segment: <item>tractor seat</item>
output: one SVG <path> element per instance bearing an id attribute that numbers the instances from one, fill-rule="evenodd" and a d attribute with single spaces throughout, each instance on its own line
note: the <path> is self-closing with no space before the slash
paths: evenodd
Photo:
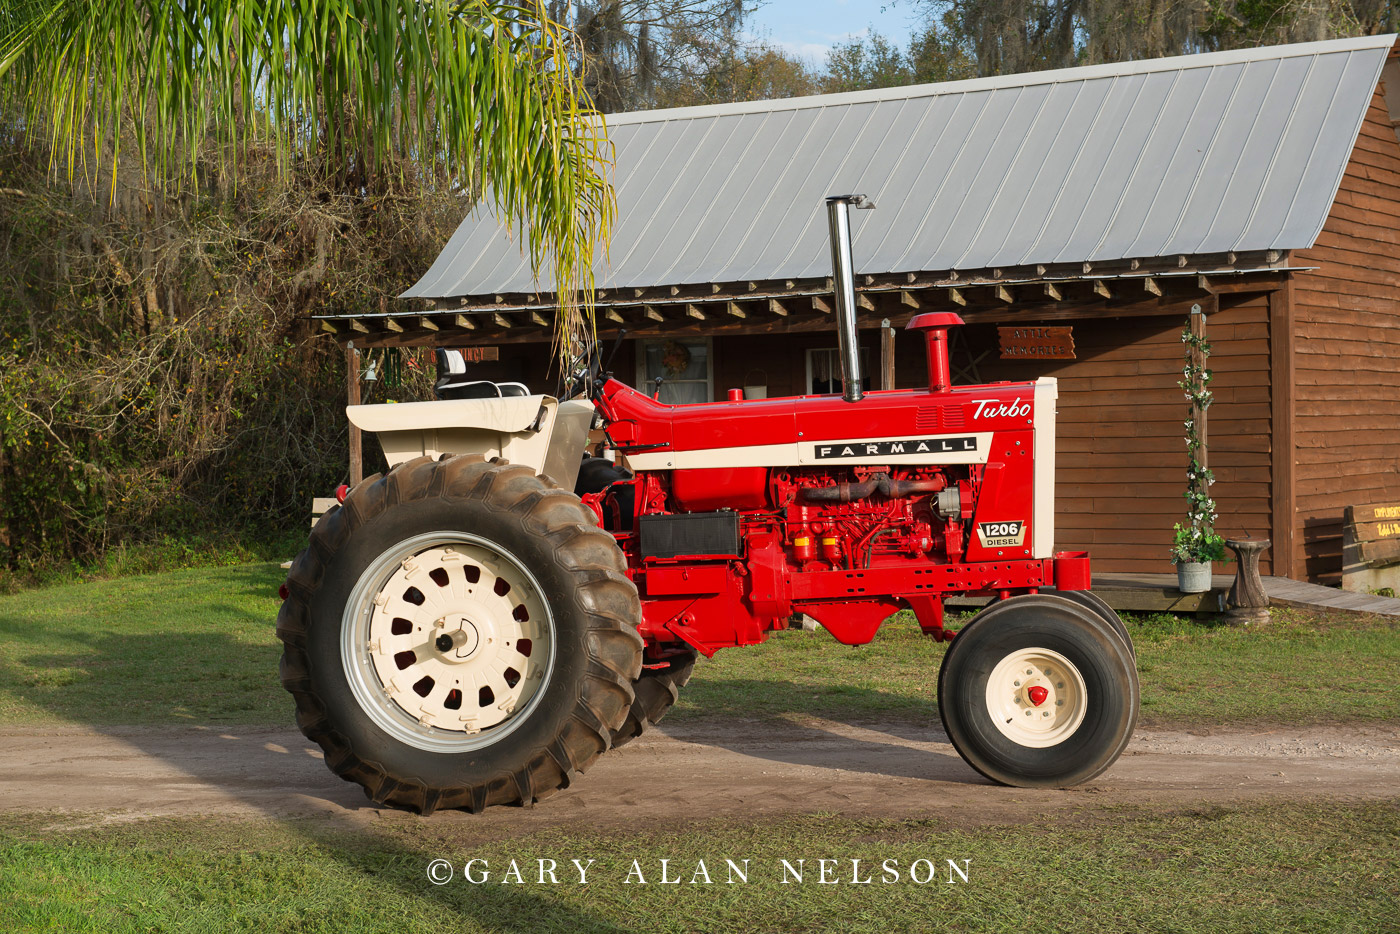
<path id="1" fill-rule="evenodd" d="M 474 379 L 466 375 L 466 364 L 460 351 L 436 349 L 438 378 L 434 386 L 435 395 L 441 400 L 476 399 L 526 396 L 531 393 L 524 384 L 517 382 L 496 382 Z"/>

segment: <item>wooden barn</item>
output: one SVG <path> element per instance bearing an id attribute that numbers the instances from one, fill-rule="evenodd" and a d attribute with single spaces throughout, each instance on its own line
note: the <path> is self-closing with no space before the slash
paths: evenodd
<path id="1" fill-rule="evenodd" d="M 863 192 L 877 208 L 852 215 L 863 345 L 872 389 L 923 381 L 922 347 L 901 327 L 918 310 L 955 310 L 967 321 L 954 344 L 955 382 L 1059 378 L 1056 541 L 1061 548 L 1091 550 L 1099 571 L 1168 571 L 1172 526 L 1186 511 L 1182 332 L 1196 310 L 1212 344 L 1215 402 L 1209 411 L 1209 454 L 1223 534 L 1271 537 L 1262 571 L 1331 584 L 1340 575 L 1342 513 L 1348 505 L 1400 497 L 1400 306 L 1400 63 L 1389 35 L 828 96 L 620 115 L 610 118 L 619 214 L 609 265 L 598 265 L 600 332 L 629 332 L 614 369 L 640 386 L 663 376 L 662 399 L 679 402 L 716 400 L 732 387 L 769 396 L 839 391 L 823 198 L 830 194 Z M 429 346 L 474 347 L 481 379 L 515 379 L 546 388 L 554 301 L 533 279 L 515 238 L 484 210 L 467 218 L 429 271 L 389 314 L 321 319 L 320 326 L 356 348 Z"/>

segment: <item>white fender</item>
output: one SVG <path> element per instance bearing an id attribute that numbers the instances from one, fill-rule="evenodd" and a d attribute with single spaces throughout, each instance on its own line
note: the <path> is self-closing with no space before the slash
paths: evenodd
<path id="1" fill-rule="evenodd" d="M 573 489 L 594 412 L 592 404 L 579 401 L 560 402 L 550 395 L 351 406 L 345 410 L 351 425 L 377 435 L 389 467 L 422 455 L 437 457 L 443 454 L 475 453 L 487 458 L 498 456 L 528 466 L 568 491 Z"/>

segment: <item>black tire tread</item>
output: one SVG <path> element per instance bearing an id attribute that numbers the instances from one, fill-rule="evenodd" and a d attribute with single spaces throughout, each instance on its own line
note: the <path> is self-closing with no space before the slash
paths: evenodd
<path id="1" fill-rule="evenodd" d="M 475 454 L 412 459 L 355 486 L 341 507 L 326 512 L 313 530 L 308 547 L 294 560 L 286 582 L 289 594 L 277 616 L 277 634 L 283 645 L 280 679 L 295 701 L 297 724 L 305 736 L 323 748 L 327 765 L 341 778 L 361 785 L 372 802 L 428 814 L 441 807 L 476 812 L 493 805 L 531 805 L 564 788 L 611 746 L 612 734 L 626 723 L 634 700 L 633 682 L 640 674 L 642 640 L 635 629 L 641 611 L 637 590 L 625 573 L 625 560 L 612 536 L 598 527 L 592 513 L 573 495 L 559 489 L 529 468 L 496 457 L 488 461 Z M 527 528 L 548 541 L 561 565 L 572 573 L 577 584 L 575 597 L 587 620 L 588 673 L 571 715 L 561 720 L 549 741 L 525 757 L 526 765 L 481 783 L 432 788 L 396 775 L 383 764 L 361 758 L 331 726 L 323 701 L 314 691 L 306 649 L 309 611 L 326 569 L 358 528 L 398 504 L 435 498 L 485 500 L 497 508 L 520 514 Z"/>
<path id="2" fill-rule="evenodd" d="M 641 675 L 633 684 L 635 698 L 631 705 L 624 723 L 612 734 L 612 747 L 620 747 L 637 738 L 663 718 L 677 700 L 679 691 L 690 680 L 697 658 L 693 651 L 673 658 L 669 667 L 661 669 L 644 669 Z"/>
<path id="3" fill-rule="evenodd" d="M 1131 740 L 1140 708 L 1140 688 L 1130 640 L 1092 605 L 1051 592 L 1010 598 L 985 609 L 960 630 L 944 657 L 938 676 L 937 693 L 940 718 L 947 736 L 966 763 L 985 777 L 997 783 L 1021 787 L 1068 787 L 1089 781 L 1106 771 L 1121 755 Z M 968 633 L 982 635 L 999 624 L 998 617 L 1011 619 L 1022 610 L 1057 606 L 1070 608 L 1070 612 L 1089 629 L 1096 630 L 1107 643 L 1119 646 L 1122 650 L 1120 674 L 1124 677 L 1127 717 L 1125 727 L 1112 746 L 1098 750 L 1096 757 L 1058 776 L 1037 778 L 1005 772 L 989 766 L 983 759 L 970 734 L 964 731 L 952 707 L 948 686 L 950 672 L 962 665 L 970 645 Z"/>
<path id="4" fill-rule="evenodd" d="M 1135 660 L 1136 652 L 1130 635 L 1120 616 L 1102 597 L 1090 590 L 1077 590 L 1061 591 L 1048 588 L 1041 593 L 1053 594 L 1077 602 L 1094 611 L 1109 624 L 1124 643 Z"/>

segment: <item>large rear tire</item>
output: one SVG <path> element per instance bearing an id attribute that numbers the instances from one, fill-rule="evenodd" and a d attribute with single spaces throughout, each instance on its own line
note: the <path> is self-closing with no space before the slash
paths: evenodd
<path id="1" fill-rule="evenodd" d="M 641 671 L 640 605 L 620 550 L 575 495 L 553 487 L 527 467 L 464 455 L 409 461 L 352 489 L 342 506 L 327 513 L 313 531 L 309 548 L 294 561 L 278 621 L 284 686 L 293 694 L 302 733 L 321 746 L 332 772 L 362 786 L 371 801 L 427 814 L 439 808 L 482 809 L 493 804 L 531 804 L 566 786 L 610 746 L 612 733 L 624 724 L 633 700 L 632 683 Z"/>
<path id="2" fill-rule="evenodd" d="M 1109 622 L 1087 605 L 1057 595 L 1041 594 L 1008 599 L 981 613 L 959 631 L 944 658 L 938 688 L 940 715 L 951 743 L 971 766 L 994 782 L 1023 787 L 1065 787 L 1088 781 L 1105 771 L 1123 752 L 1131 737 L 1139 706 L 1139 690 L 1134 661 L 1126 642 Z"/>
<path id="3" fill-rule="evenodd" d="M 696 660 L 696 655 L 693 650 L 670 658 L 668 667 L 659 669 L 644 669 L 640 677 L 633 684 L 635 698 L 623 725 L 613 733 L 612 742 L 613 747 L 619 747 L 638 737 L 661 720 L 677 700 L 679 691 L 690 680 Z"/>

